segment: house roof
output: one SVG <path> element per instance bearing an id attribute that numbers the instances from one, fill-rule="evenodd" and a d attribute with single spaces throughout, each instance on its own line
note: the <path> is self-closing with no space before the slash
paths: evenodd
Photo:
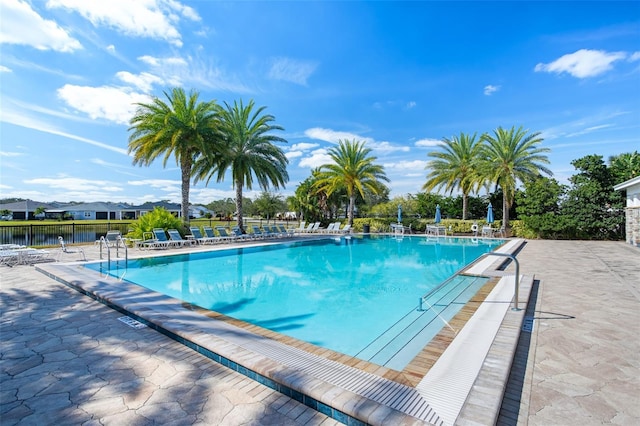
<path id="1" fill-rule="evenodd" d="M 38 207 L 43 207 L 46 209 L 53 208 L 52 204 L 37 202 L 30 200 L 21 201 L 12 203 L 6 203 L 0 204 L 0 210 L 4 210 L 26 212 L 28 211 L 31 212 L 35 211 Z"/>
<path id="2" fill-rule="evenodd" d="M 623 190 L 636 185 L 640 185 L 640 176 L 638 176 L 633 178 L 614 186 L 614 190 Z"/>
<path id="3" fill-rule="evenodd" d="M 100 211 L 98 212 L 107 211 L 118 211 L 122 210 L 126 208 L 123 204 L 106 202 L 96 202 L 92 203 L 74 204 L 64 205 L 58 206 L 56 209 L 68 211 Z"/>
<path id="4" fill-rule="evenodd" d="M 171 203 L 163 201 L 159 202 L 147 202 L 141 205 L 131 207 L 137 210 L 152 210 L 157 207 L 161 207 L 167 210 L 175 210 L 179 211 L 181 209 L 181 205 L 176 203 Z"/>

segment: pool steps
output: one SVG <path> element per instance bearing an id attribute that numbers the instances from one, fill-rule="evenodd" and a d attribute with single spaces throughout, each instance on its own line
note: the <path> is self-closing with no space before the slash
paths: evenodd
<path id="1" fill-rule="evenodd" d="M 448 326 L 445 322 L 451 320 L 470 298 L 486 283 L 487 279 L 467 276 L 457 276 L 450 285 L 437 288 L 432 294 L 428 295 L 422 307 L 431 306 L 421 311 L 416 308 L 413 309 L 356 355 L 359 358 L 390 368 L 400 371 L 407 365 L 442 328 Z"/>

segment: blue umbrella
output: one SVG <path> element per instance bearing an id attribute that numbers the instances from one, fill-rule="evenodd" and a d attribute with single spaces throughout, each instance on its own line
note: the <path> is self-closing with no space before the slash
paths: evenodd
<path id="1" fill-rule="evenodd" d="M 402 206 L 400 205 L 398 205 L 398 214 L 397 218 L 398 220 L 398 224 L 402 223 Z"/>
<path id="2" fill-rule="evenodd" d="M 435 224 L 440 223 L 441 219 L 441 212 L 439 203 L 436 207 L 435 220 Z"/>
<path id="3" fill-rule="evenodd" d="M 490 203 L 488 206 L 487 217 L 486 221 L 490 224 L 494 222 L 494 218 L 492 206 Z"/>

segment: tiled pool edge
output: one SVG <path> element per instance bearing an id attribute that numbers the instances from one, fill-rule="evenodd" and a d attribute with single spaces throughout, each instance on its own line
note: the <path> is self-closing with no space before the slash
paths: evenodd
<path id="1" fill-rule="evenodd" d="M 189 334 L 189 326 L 172 329 L 164 324 L 162 319 L 171 320 L 161 313 L 154 312 L 145 306 L 135 310 L 122 303 L 115 302 L 109 294 L 110 289 L 93 291 L 87 283 L 79 279 L 83 271 L 78 266 L 49 264 L 35 267 L 39 272 L 109 307 L 125 314 L 219 363 L 286 395 L 336 420 L 348 425 L 389 424 L 417 425 L 428 424 L 443 425 L 434 412 L 426 416 L 434 422 L 418 418 L 379 402 L 323 381 L 298 370 L 268 359 L 214 336 L 192 333 L 192 338 L 187 338 L 182 334 Z M 377 392 L 394 405 L 410 405 L 428 413 L 428 404 L 415 400 L 420 396 L 414 392 L 397 392 L 398 387 L 413 389 L 380 377 L 381 380 L 393 384 Z M 217 351 L 210 349 L 213 340 L 221 344 Z M 101 287 L 109 284 L 103 281 L 98 281 L 96 286 Z M 51 267 L 59 270 L 55 272 L 49 271 Z M 208 340 L 204 345 L 200 340 Z M 352 367 L 343 366 L 348 370 Z"/>

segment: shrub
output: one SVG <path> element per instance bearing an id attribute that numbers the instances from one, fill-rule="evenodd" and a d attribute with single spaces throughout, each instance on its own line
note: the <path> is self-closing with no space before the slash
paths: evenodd
<path id="1" fill-rule="evenodd" d="M 152 211 L 142 216 L 131 224 L 131 230 L 127 235 L 127 237 L 137 239 L 144 239 L 144 233 L 151 232 L 155 228 L 161 228 L 165 230 L 170 229 L 176 229 L 180 230 L 183 226 L 181 220 L 162 207 L 157 207 Z"/>

